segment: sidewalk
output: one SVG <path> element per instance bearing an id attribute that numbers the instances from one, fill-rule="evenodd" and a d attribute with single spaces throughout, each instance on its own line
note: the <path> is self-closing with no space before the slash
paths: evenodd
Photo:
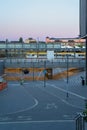
<path id="1" fill-rule="evenodd" d="M 58 80 L 52 80 L 54 81 L 50 80 L 45 82 L 49 84 L 46 86 L 53 86 L 50 88 L 55 88 L 57 92 L 61 99 L 66 100 L 68 103 L 78 107 L 78 108 L 85 109 L 85 105 L 87 98 L 87 85 L 82 85 L 81 76 L 85 77 L 84 75 L 86 74 L 83 72 L 81 72 L 77 74 L 72 76 L 68 77 L 68 84 L 67 82 L 67 78 L 62 79 Z M 68 94 L 68 99 L 67 96 L 67 92 Z M 49 90 L 50 92 L 50 89 Z M 51 91 L 52 93 L 52 90 Z"/>

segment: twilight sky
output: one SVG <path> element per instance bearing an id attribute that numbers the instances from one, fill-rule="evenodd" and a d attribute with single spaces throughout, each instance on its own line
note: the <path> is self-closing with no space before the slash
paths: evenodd
<path id="1" fill-rule="evenodd" d="M 41 40 L 45 40 L 46 35 L 47 36 L 52 37 L 57 37 L 55 38 L 62 37 L 77 37 L 79 34 L 79 0 L 0 0 L 0 40 L 6 40 L 4 39 L 8 38 L 10 42 L 10 40 L 18 40 L 20 36 L 24 38 L 22 39 L 26 39 L 30 37 Z"/>

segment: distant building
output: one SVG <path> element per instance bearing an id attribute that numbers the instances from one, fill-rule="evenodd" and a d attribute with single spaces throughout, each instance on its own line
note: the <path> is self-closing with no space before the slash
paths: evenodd
<path id="1" fill-rule="evenodd" d="M 16 43 L 14 44 L 19 43 L 21 42 L 18 41 L 12 41 L 9 43 Z"/>
<path id="2" fill-rule="evenodd" d="M 85 43 L 85 39 L 73 38 L 52 38 L 46 37 L 46 43 L 60 43 L 62 45 L 67 45 L 65 44 L 73 46 L 77 44 L 81 44 Z"/>
<path id="3" fill-rule="evenodd" d="M 53 38 L 46 37 L 46 43 L 51 43 L 55 42 L 55 39 Z"/>
<path id="4" fill-rule="evenodd" d="M 26 39 L 24 43 L 36 43 L 37 41 L 36 40 L 32 38 L 27 38 L 29 39 Z"/>
<path id="5" fill-rule="evenodd" d="M 6 41 L 0 41 L 0 43 L 6 43 Z"/>

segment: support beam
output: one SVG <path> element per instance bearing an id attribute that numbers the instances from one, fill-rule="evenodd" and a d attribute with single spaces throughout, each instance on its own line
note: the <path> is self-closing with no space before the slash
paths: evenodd
<path id="1" fill-rule="evenodd" d="M 86 84 L 87 86 L 87 36 L 86 39 L 86 62 L 85 66 L 86 76 L 85 74 L 86 78 L 85 76 L 86 80 L 85 78 Z"/>

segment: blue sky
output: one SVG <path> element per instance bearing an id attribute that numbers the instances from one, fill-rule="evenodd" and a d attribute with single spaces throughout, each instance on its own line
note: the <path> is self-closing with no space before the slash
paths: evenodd
<path id="1" fill-rule="evenodd" d="M 76 37 L 79 35 L 79 0 L 0 0 L 0 40 L 4 40 L 7 38 L 10 40 L 17 40 L 20 38 L 18 37 L 23 37 L 23 39 L 28 39 L 26 38 L 32 37 L 36 39 L 38 38 L 41 40 L 45 40 L 45 38 L 46 36 L 53 37 Z"/>

